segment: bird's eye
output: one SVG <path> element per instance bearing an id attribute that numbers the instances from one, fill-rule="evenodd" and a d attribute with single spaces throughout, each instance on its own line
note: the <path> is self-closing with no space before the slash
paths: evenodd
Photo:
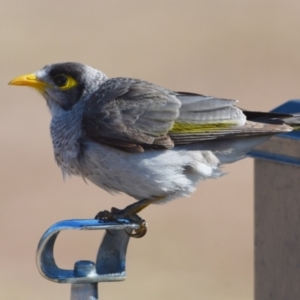
<path id="1" fill-rule="evenodd" d="M 65 91 L 70 89 L 74 87 L 78 84 L 76 80 L 70 76 L 69 76 L 62 74 L 56 74 L 58 75 L 54 76 L 53 81 L 58 88 L 59 86 L 59 89 Z"/>
<path id="2" fill-rule="evenodd" d="M 67 85 L 68 81 L 68 77 L 62 74 L 59 74 L 55 76 L 53 80 L 55 84 L 59 87 L 63 87 Z"/>

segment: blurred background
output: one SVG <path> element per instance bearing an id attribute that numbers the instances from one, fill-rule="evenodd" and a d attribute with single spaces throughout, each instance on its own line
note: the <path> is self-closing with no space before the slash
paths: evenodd
<path id="1" fill-rule="evenodd" d="M 269 110 L 290 99 L 300 97 L 299 79 L 300 75 L 300 1 L 230 0 L 226 1 L 204 0 L 179 0 L 41 1 L 33 0 L 29 2 L 0 0 L 0 137 L 1 141 L 0 196 L 0 299 L 69 299 L 71 286 L 49 282 L 40 276 L 35 266 L 35 250 L 40 237 L 49 226 L 62 219 L 91 218 L 99 211 L 114 206 L 122 208 L 133 200 L 123 195 L 113 196 L 78 178 L 64 180 L 54 161 L 49 131 L 50 116 L 44 100 L 32 89 L 7 86 L 8 81 L 17 76 L 35 71 L 49 63 L 68 61 L 78 61 L 100 69 L 110 77 L 123 76 L 144 79 L 174 90 L 193 92 L 240 100 L 239 106 L 251 110 Z M 132 240 L 129 244 L 127 266 L 128 279 L 124 282 L 100 284 L 100 296 L 104 299 L 191 299 L 253 300 L 253 160 L 246 159 L 223 168 L 229 174 L 219 179 L 204 182 L 192 197 L 176 200 L 166 205 L 152 206 L 141 213 L 150 226 L 145 238 Z M 79 259 L 94 259 L 102 236 L 99 232 L 67 232 L 60 235 L 55 249 L 59 266 L 69 268 Z"/>

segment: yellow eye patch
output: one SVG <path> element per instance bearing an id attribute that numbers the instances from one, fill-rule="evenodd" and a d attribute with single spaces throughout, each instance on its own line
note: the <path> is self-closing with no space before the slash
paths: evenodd
<path id="1" fill-rule="evenodd" d="M 55 76 L 53 80 L 56 86 L 60 88 L 58 89 L 64 90 L 68 90 L 78 85 L 77 81 L 73 78 L 70 76 L 63 74 L 59 74 Z"/>

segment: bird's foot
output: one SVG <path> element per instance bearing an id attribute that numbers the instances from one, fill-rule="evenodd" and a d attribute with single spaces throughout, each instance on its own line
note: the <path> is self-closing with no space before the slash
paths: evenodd
<path id="1" fill-rule="evenodd" d="M 130 232 L 125 229 L 126 233 L 131 237 L 140 238 L 144 236 L 147 232 L 147 223 L 140 217 L 135 213 L 132 213 L 128 214 L 126 208 L 124 210 L 120 210 L 114 207 L 110 211 L 104 210 L 105 211 L 100 211 L 95 217 L 95 219 L 111 221 L 119 221 L 123 219 L 136 223 L 140 226 L 139 227 L 138 229 L 133 230 L 133 232 Z"/>

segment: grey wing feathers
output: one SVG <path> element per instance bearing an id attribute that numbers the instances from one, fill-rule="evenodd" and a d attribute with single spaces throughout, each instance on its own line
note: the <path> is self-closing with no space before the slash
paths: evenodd
<path id="1" fill-rule="evenodd" d="M 167 134 L 169 130 L 173 127 L 174 121 L 178 117 L 181 104 L 173 92 L 162 88 L 156 85 L 140 80 L 125 78 L 113 78 L 106 81 L 92 97 L 87 101 L 85 110 L 83 116 L 83 126 L 88 137 L 96 141 L 103 142 L 121 149 L 136 152 L 143 151 L 143 146 L 152 145 L 153 147 L 172 148 L 174 144 Z"/>
<path id="2" fill-rule="evenodd" d="M 86 101 L 82 122 L 83 129 L 87 137 L 99 143 L 104 143 L 128 152 L 141 152 L 145 149 L 169 149 L 177 145 L 187 144 L 200 142 L 205 140 L 246 137 L 275 134 L 292 130 L 290 126 L 281 123 L 276 125 L 246 121 L 246 115 L 255 121 L 255 116 L 262 120 L 264 116 L 269 119 L 269 114 L 244 112 L 235 106 L 237 101 L 212 97 L 189 93 L 174 92 L 141 80 L 125 78 L 112 78 L 103 83 L 99 89 Z"/>
<path id="3" fill-rule="evenodd" d="M 178 98 L 181 102 L 180 114 L 175 123 L 174 130 L 169 131 L 170 136 L 176 145 L 186 144 L 200 142 L 206 140 L 230 138 L 246 137 L 268 135 L 272 135 L 278 133 L 287 132 L 292 130 L 292 128 L 282 123 L 278 125 L 267 124 L 248 121 L 246 120 L 246 116 L 241 109 L 235 106 L 236 100 L 223 99 L 200 95 L 187 93 L 179 93 Z M 194 124 L 194 128 L 190 130 L 188 124 Z"/>
<path id="4" fill-rule="evenodd" d="M 277 134 L 292 131 L 291 127 L 285 124 L 279 125 L 252 122 L 248 120 L 243 126 L 239 126 L 228 128 L 218 128 L 203 130 L 199 132 L 183 133 L 170 133 L 170 135 L 176 146 L 177 145 L 181 145 L 200 142 L 206 140 L 221 139 L 238 138 L 247 137 L 264 136 Z"/>
<path id="5" fill-rule="evenodd" d="M 179 93 L 177 96 L 182 104 L 180 110 L 180 114 L 176 122 L 190 123 L 195 124 L 204 124 L 213 123 L 230 122 L 236 125 L 242 125 L 246 122 L 246 117 L 240 109 L 235 106 L 236 100 L 217 98 L 209 96 L 200 95 L 188 93 Z"/>

